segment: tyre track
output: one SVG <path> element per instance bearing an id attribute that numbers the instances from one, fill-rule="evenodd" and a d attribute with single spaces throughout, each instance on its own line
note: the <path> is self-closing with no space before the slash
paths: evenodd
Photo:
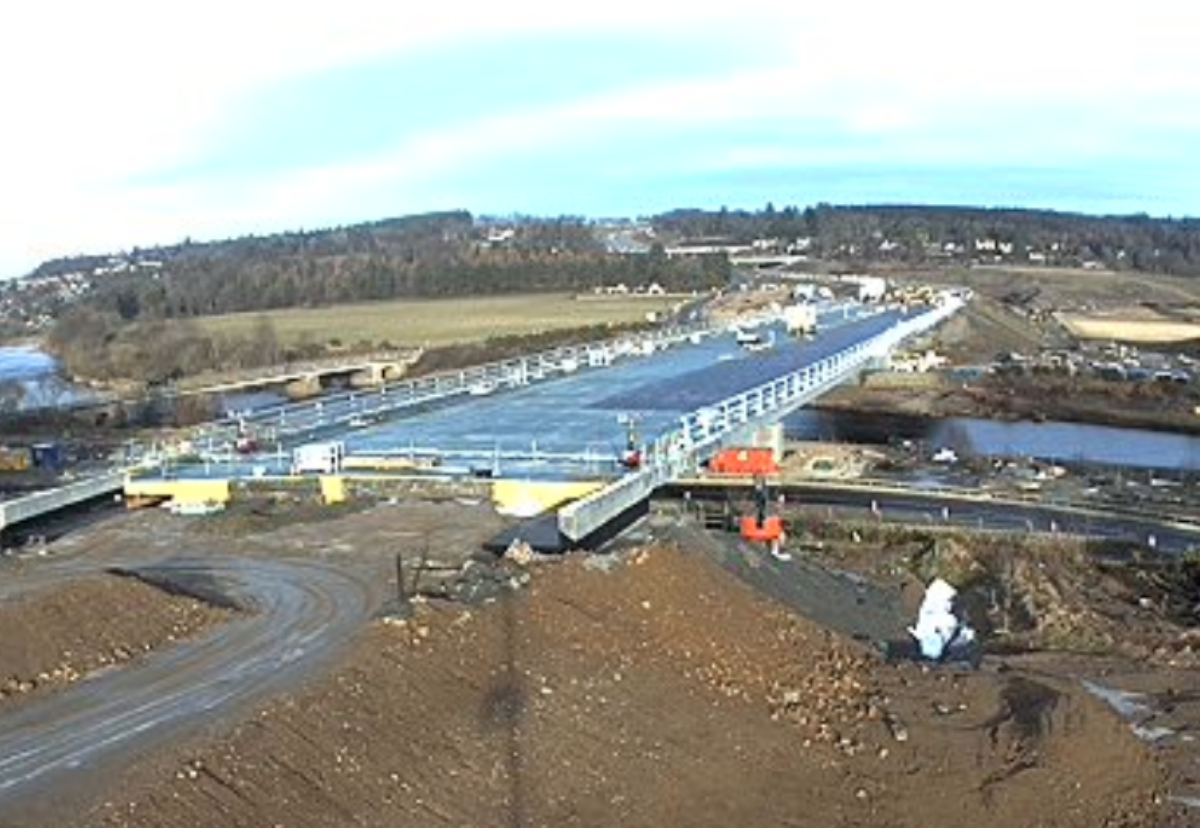
<path id="1" fill-rule="evenodd" d="M 183 558 L 134 569 L 138 574 L 181 581 L 196 577 L 214 578 L 248 614 L 128 668 L 94 677 L 50 698 L 0 718 L 0 817 L 73 777 L 82 777 L 209 720 L 253 699 L 290 685 L 328 658 L 364 624 L 373 608 L 372 587 L 344 572 L 312 562 L 223 558 Z M 57 577 L 68 578 L 81 574 L 82 566 L 60 568 Z M 24 589 L 18 585 L 5 593 Z"/>

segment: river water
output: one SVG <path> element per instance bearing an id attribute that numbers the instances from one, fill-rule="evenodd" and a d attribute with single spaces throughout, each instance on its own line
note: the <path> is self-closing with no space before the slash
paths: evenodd
<path id="1" fill-rule="evenodd" d="M 35 348 L 21 347 L 0 347 L 0 415 L 6 411 L 30 411 L 45 408 L 69 406 L 87 402 L 94 395 L 71 384 L 61 376 L 58 364 L 53 357 Z"/>
<path id="2" fill-rule="evenodd" d="M 785 430 L 790 438 L 812 440 L 829 440 L 878 445 L 908 440 L 921 444 L 931 454 L 941 448 L 951 448 L 961 457 L 1031 458 L 1062 464 L 1079 464 L 1195 472 L 1200 471 L 1200 438 L 1174 433 L 1061 422 L 1007 422 L 968 418 L 931 418 L 915 416 L 804 410 L 785 419 Z"/>
<path id="3" fill-rule="evenodd" d="M 969 418 L 938 419 L 920 416 L 805 410 L 785 419 L 785 432 L 794 439 L 837 441 L 868 444 L 885 444 L 908 440 L 922 444 L 930 452 L 949 447 L 962 457 L 1034 458 L 1052 462 L 1200 472 L 1200 437 L 1163 432 L 1059 422 L 1006 422 Z M 62 379 L 57 362 L 50 355 L 33 348 L 0 347 L 0 412 L 74 405 L 87 401 L 91 394 Z"/>
<path id="4" fill-rule="evenodd" d="M 34 348 L 22 348 L 0 347 L 0 382 L 35 379 L 49 375 L 53 375 L 58 369 L 54 359 L 48 355 Z"/>

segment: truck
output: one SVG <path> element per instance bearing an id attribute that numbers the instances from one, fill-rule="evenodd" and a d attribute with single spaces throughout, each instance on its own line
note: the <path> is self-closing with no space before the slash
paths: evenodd
<path id="1" fill-rule="evenodd" d="M 341 471 L 345 457 L 345 444 L 341 440 L 317 443 L 305 444 L 294 449 L 292 460 L 292 474 L 312 473 L 325 474 L 334 474 Z"/>
<path id="2" fill-rule="evenodd" d="M 0 472 L 20 472 L 27 471 L 34 465 L 31 450 L 24 446 L 6 446 L 0 445 Z"/>
<path id="3" fill-rule="evenodd" d="M 881 277 L 871 276 L 862 276 L 857 278 L 858 286 L 858 301 L 862 303 L 875 303 L 882 302 L 886 295 L 888 287 L 887 280 Z"/>
<path id="4" fill-rule="evenodd" d="M 807 303 L 799 303 L 787 306 L 784 310 L 784 321 L 789 334 L 796 335 L 809 336 L 816 332 L 817 326 L 817 313 L 815 305 Z"/>

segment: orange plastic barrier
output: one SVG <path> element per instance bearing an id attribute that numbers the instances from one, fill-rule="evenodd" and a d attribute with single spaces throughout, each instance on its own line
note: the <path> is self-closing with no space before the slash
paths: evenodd
<path id="1" fill-rule="evenodd" d="M 760 524 L 755 516 L 742 517 L 741 526 L 741 536 L 746 540 L 755 542 L 768 543 L 780 540 L 784 537 L 784 529 L 782 519 L 777 516 L 768 517 Z"/>
<path id="2" fill-rule="evenodd" d="M 779 475 L 779 468 L 775 461 L 772 450 L 768 448 L 740 448 L 723 450 L 715 455 L 709 465 L 710 472 L 715 474 L 750 477 Z"/>

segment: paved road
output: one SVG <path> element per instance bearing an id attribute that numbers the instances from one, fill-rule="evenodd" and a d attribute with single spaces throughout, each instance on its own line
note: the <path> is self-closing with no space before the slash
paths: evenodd
<path id="1" fill-rule="evenodd" d="M 1190 524 L 1150 515 L 1126 514 L 1104 509 L 1073 505 L 1010 501 L 983 497 L 978 494 L 932 490 L 901 490 L 897 488 L 857 487 L 853 485 L 811 483 L 777 488 L 794 505 L 830 508 L 843 518 L 849 510 L 863 518 L 873 515 L 884 521 L 915 523 L 945 523 L 969 528 L 1020 533 L 1033 532 L 1055 532 L 1155 546 L 1159 552 L 1181 554 L 1200 547 L 1200 524 Z M 724 499 L 725 489 L 705 489 L 683 483 L 662 489 L 663 496 L 680 496 L 686 490 L 693 498 Z M 747 488 L 740 496 L 747 498 L 751 495 Z"/>
<path id="2" fill-rule="evenodd" d="M 905 317 L 900 311 L 888 311 L 875 316 L 843 323 L 836 327 L 826 327 L 812 340 L 790 341 L 778 331 L 779 345 L 763 354 L 741 355 L 740 359 L 709 364 L 608 396 L 594 407 L 620 410 L 669 411 L 677 413 L 691 412 L 744 392 L 813 364 L 886 331 Z"/>
<path id="3" fill-rule="evenodd" d="M 123 753 L 159 744 L 186 729 L 295 681 L 326 659 L 361 627 L 373 608 L 370 586 L 346 573 L 315 563 L 272 560 L 208 558 L 172 560 L 136 570 L 150 580 L 163 578 L 205 589 L 215 589 L 251 611 L 197 638 L 147 659 L 144 663 L 93 678 L 63 692 L 0 717 L 0 817 L 77 776 L 83 776 Z M 5 579 L 0 597 L 6 597 L 54 579 L 86 572 L 86 560 L 51 567 L 29 579 Z"/>

